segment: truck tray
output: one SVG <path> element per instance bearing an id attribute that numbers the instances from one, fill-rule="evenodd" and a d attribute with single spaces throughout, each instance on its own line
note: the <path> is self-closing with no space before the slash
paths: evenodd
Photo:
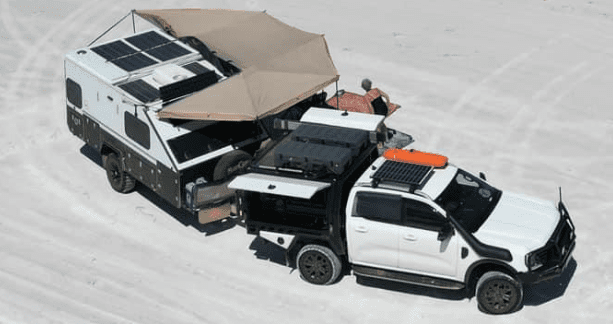
<path id="1" fill-rule="evenodd" d="M 289 141 L 280 145 L 275 150 L 275 167 L 294 168 L 310 172 L 326 170 L 334 173 L 338 175 L 343 173 L 347 165 L 352 158 L 352 154 L 351 149 L 347 148 L 311 143 L 293 141 Z"/>
<path id="2" fill-rule="evenodd" d="M 329 126 L 317 125 L 301 124 L 297 129 L 292 132 L 291 136 L 293 141 L 312 143 L 321 144 L 352 149 L 351 150 L 351 155 L 356 156 L 366 146 L 369 140 L 369 135 L 366 131 L 357 129 L 333 127 Z"/>

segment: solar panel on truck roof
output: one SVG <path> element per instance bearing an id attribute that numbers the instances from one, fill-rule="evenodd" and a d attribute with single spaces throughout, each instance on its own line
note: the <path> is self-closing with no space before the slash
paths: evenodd
<path id="1" fill-rule="evenodd" d="M 420 165 L 386 160 L 381 166 L 371 177 L 376 181 L 389 181 L 411 185 L 420 185 L 433 168 L 430 166 Z"/>

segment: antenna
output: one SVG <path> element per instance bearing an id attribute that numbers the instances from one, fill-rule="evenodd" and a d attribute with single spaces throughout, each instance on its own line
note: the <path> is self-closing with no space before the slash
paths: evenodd
<path id="1" fill-rule="evenodd" d="M 559 188 L 559 198 L 560 200 L 558 201 L 562 202 L 562 196 L 561 185 Z"/>

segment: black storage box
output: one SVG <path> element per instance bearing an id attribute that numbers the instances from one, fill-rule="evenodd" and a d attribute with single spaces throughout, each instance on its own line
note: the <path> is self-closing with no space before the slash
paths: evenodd
<path id="1" fill-rule="evenodd" d="M 366 146 L 369 141 L 369 133 L 363 130 L 347 128 L 342 128 L 330 126 L 302 124 L 291 133 L 292 140 L 302 142 L 321 144 L 352 149 L 351 150 L 352 156 L 357 156 L 362 149 Z"/>
<path id="2" fill-rule="evenodd" d="M 275 166 L 280 167 L 300 169 L 309 172 L 325 170 L 338 174 L 342 174 L 352 157 L 351 149 L 347 148 L 311 143 L 293 141 L 289 141 L 280 145 L 275 150 Z"/>

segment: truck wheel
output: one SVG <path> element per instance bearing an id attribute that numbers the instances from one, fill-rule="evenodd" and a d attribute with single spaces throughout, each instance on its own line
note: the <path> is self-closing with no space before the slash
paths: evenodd
<path id="1" fill-rule="evenodd" d="M 213 181 L 219 181 L 227 179 L 235 175 L 244 169 L 252 159 L 252 156 L 244 151 L 240 150 L 235 150 L 222 156 L 215 167 L 213 174 Z"/>
<path id="2" fill-rule="evenodd" d="M 479 309 L 487 313 L 494 314 L 504 314 L 512 312 L 520 306 L 523 296 L 523 291 L 521 283 L 511 276 L 502 272 L 492 271 L 484 274 L 479 280 L 477 284 L 476 293 Z"/>
<path id="3" fill-rule="evenodd" d="M 136 184 L 136 180 L 126 172 L 123 169 L 123 168 L 116 153 L 110 153 L 103 158 L 105 168 L 109 182 L 112 188 L 116 191 L 122 193 L 127 193 L 133 190 Z"/>
<path id="4" fill-rule="evenodd" d="M 302 279 L 310 283 L 320 285 L 328 285 L 334 282 L 339 276 L 341 272 L 342 266 L 341 262 L 332 250 L 326 247 L 318 245 L 307 245 L 302 247 L 297 256 L 297 262 Z"/>

